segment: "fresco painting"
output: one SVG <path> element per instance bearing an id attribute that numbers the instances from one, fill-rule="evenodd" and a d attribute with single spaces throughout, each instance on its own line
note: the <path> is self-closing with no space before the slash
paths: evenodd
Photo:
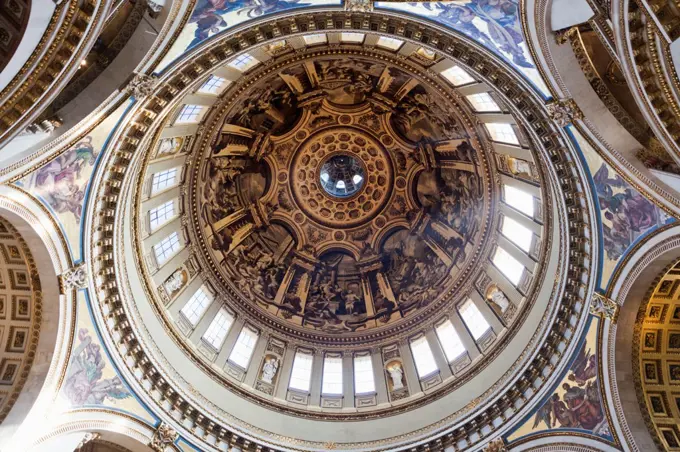
<path id="1" fill-rule="evenodd" d="M 468 36 L 503 58 L 511 64 L 533 84 L 544 96 L 548 96 L 549 92 L 538 71 L 535 66 L 525 40 L 520 19 L 519 0 L 454 0 L 441 2 L 376 2 L 376 8 L 386 9 L 407 12 L 419 17 L 425 17 L 450 27 Z"/>
<path id="2" fill-rule="evenodd" d="M 569 128 L 582 152 L 593 179 L 593 188 L 599 204 L 603 233 L 602 239 L 604 251 L 602 258 L 601 280 L 600 285 L 602 289 L 606 287 L 617 264 L 626 251 L 642 236 L 656 228 L 674 220 L 654 204 L 636 190 L 620 176 L 600 157 L 590 144 L 573 126 Z"/>
<path id="3" fill-rule="evenodd" d="M 599 317 L 592 316 L 589 324 L 586 329 L 584 340 L 566 374 L 551 394 L 540 403 L 537 410 L 528 417 L 522 425 L 508 436 L 508 443 L 527 436 L 552 430 L 559 431 L 569 430 L 594 435 L 611 441 L 613 440 L 602 399 L 598 362 L 598 350 L 597 340 L 600 321 Z"/>
<path id="4" fill-rule="evenodd" d="M 325 5 L 342 5 L 341 0 L 198 0 L 188 22 L 184 27 L 174 44 L 156 69 L 156 72 L 160 72 L 174 60 L 186 51 L 199 44 L 206 39 L 225 30 L 241 23 L 275 13 L 292 9 Z"/>
<path id="5" fill-rule="evenodd" d="M 85 406 L 103 406 L 116 408 L 134 414 L 143 419 L 154 423 L 154 419 L 136 399 L 117 373 L 103 347 L 89 313 L 87 298 L 83 289 L 78 294 L 78 318 L 75 337 L 72 346 L 70 360 L 60 394 L 62 403 L 67 409 Z"/>
<path id="6" fill-rule="evenodd" d="M 87 191 L 97 158 L 106 142 L 128 105 L 124 102 L 118 109 L 69 149 L 22 179 L 16 182 L 17 186 L 21 187 L 35 195 L 48 206 L 61 225 L 64 233 L 69 242 L 74 260 L 78 261 L 81 257 L 80 240 L 80 233 L 83 220 L 83 208 Z"/>

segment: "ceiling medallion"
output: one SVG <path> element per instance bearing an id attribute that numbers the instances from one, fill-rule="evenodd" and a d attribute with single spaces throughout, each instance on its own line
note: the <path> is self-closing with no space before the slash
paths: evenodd
<path id="1" fill-rule="evenodd" d="M 315 56 L 266 74 L 229 104 L 216 127 L 219 131 L 199 165 L 195 186 L 199 240 L 207 244 L 208 256 L 220 279 L 242 303 L 256 305 L 261 312 L 296 330 L 327 337 L 393 326 L 436 303 L 452 301 L 461 294 L 453 290 L 466 280 L 486 241 L 490 199 L 486 157 L 471 145 L 478 140 L 469 134 L 468 120 L 448 102 L 441 102 L 443 90 L 392 64 L 356 55 Z"/>

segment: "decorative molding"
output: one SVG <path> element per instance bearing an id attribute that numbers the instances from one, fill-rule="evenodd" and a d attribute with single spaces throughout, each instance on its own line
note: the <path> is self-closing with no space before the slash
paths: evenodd
<path id="1" fill-rule="evenodd" d="M 87 287 L 88 279 L 87 268 L 84 263 L 80 263 L 64 272 L 60 277 L 61 286 L 63 291 L 68 290 L 75 289 L 75 290 Z"/>
<path id="2" fill-rule="evenodd" d="M 573 99 L 569 98 L 551 102 L 546 105 L 546 108 L 551 119 L 560 127 L 565 127 L 574 122 L 583 119 L 584 117 L 583 113 Z"/>
<path id="3" fill-rule="evenodd" d="M 490 442 L 484 450 L 483 448 L 483 452 L 508 452 L 508 449 L 505 444 L 502 438 L 498 438 Z"/>
<path id="4" fill-rule="evenodd" d="M 178 434 L 176 430 L 167 424 L 162 421 L 154 433 L 153 437 L 149 443 L 149 447 L 156 452 L 164 452 L 166 448 L 174 443 L 178 437 Z"/>
<path id="5" fill-rule="evenodd" d="M 345 0 L 345 10 L 353 12 L 368 12 L 373 11 L 374 7 L 373 0 Z"/>
<path id="6" fill-rule="evenodd" d="M 591 314 L 598 315 L 604 319 L 608 319 L 615 323 L 617 321 L 619 309 L 619 305 L 613 300 L 599 293 L 595 292 L 591 299 L 590 310 Z"/>
<path id="7" fill-rule="evenodd" d="M 75 449 L 76 451 L 80 451 L 82 449 L 87 445 L 92 442 L 100 438 L 101 435 L 99 433 L 87 432 L 85 434 L 83 438 L 76 447 Z"/>
<path id="8" fill-rule="evenodd" d="M 155 85 L 157 80 L 156 76 L 152 75 L 142 74 L 136 72 L 134 76 L 126 88 L 130 94 L 139 100 L 143 99 L 153 93 Z"/>

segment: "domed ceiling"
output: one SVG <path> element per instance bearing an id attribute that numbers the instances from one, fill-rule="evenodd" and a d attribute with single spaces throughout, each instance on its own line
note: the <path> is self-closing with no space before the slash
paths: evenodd
<path id="1" fill-rule="evenodd" d="M 288 332 L 303 332 L 320 340 L 343 341 L 349 336 L 365 340 L 370 329 L 374 340 L 403 325 L 405 319 L 419 319 L 452 301 L 481 258 L 489 228 L 490 178 L 486 154 L 472 130 L 470 119 L 450 97 L 447 103 L 437 102 L 444 90 L 437 84 L 419 77 L 408 66 L 381 55 L 328 55 L 314 53 L 254 74 L 252 86 L 235 93 L 220 105 L 220 113 L 208 121 L 217 133 L 199 153 L 188 191 L 197 240 L 224 288 L 242 304 L 268 319 L 272 317 Z"/>
<path id="2" fill-rule="evenodd" d="M 507 121 L 502 99 L 486 94 L 487 106 L 472 105 L 442 76 L 426 69 L 442 57 L 418 47 L 408 59 L 398 55 L 394 49 L 336 45 L 314 44 L 303 51 L 279 50 L 263 65 L 250 54 L 239 55 L 227 67 L 240 67 L 248 76 L 227 86 L 209 109 L 185 104 L 168 117 L 168 127 L 178 127 L 192 113 L 202 118 L 195 137 L 157 138 L 146 157 L 144 179 L 153 185 L 171 173 L 176 188 L 146 191 L 137 197 L 141 214 L 142 250 L 148 257 L 147 280 L 152 293 L 159 293 L 158 310 L 176 334 L 176 340 L 226 386 L 299 415 L 321 409 L 329 416 L 360 417 L 371 411 L 384 414 L 393 404 L 423 404 L 422 390 L 431 398 L 438 392 L 449 391 L 469 380 L 506 346 L 514 334 L 512 325 L 523 321 L 532 285 L 539 284 L 542 227 L 536 198 L 528 196 L 531 214 L 499 209 L 504 187 L 517 174 L 526 188 L 540 194 L 540 179 L 529 148 L 525 160 L 498 155 L 476 108 L 489 108 Z M 315 389 L 332 359 L 343 360 L 348 379 L 362 356 L 370 357 L 373 386 L 369 393 Z M 509 256 L 513 271 L 499 257 L 499 241 L 517 241 L 506 226 L 512 222 L 524 231 L 520 261 Z M 171 221 L 156 233 L 146 224 L 173 195 L 181 221 Z M 295 364 L 302 353 L 311 365 L 311 381 L 294 388 Z M 511 271 L 514 281 L 498 282 L 498 275 Z M 179 249 L 182 265 L 165 264 L 166 253 L 174 264 Z M 513 137 L 521 136 L 521 128 L 508 126 Z M 213 333 L 221 321 L 223 331 L 217 340 Z M 462 71 L 465 84 L 475 80 Z M 212 74 L 202 86 L 216 83 Z M 424 340 L 428 350 L 417 349 Z"/>
<path id="3" fill-rule="evenodd" d="M 484 50 L 462 38 L 369 14 L 365 24 L 350 21 L 351 13 L 338 12 L 326 22 L 346 30 L 322 30 L 312 17 L 299 16 L 263 23 L 261 29 L 223 37 L 193 51 L 143 88 L 101 169 L 96 196 L 107 207 L 93 222 L 93 274 L 112 276 L 97 294 L 111 339 L 126 358 L 121 363 L 144 385 L 144 401 L 178 419 L 191 418 L 198 428 L 224 439 L 251 436 L 308 450 L 327 450 L 326 442 L 342 443 L 342 449 L 396 450 L 425 436 L 466 434 L 468 421 L 493 425 L 499 416 L 521 415 L 519 399 L 547 383 L 554 351 L 572 342 L 566 319 L 579 305 L 582 261 L 571 263 L 559 209 L 574 205 L 578 177 L 562 164 L 569 152 L 544 109 L 541 96 Z M 337 428 L 340 421 L 353 421 L 351 432 Z M 111 239 L 117 252 L 111 255 L 106 248 Z"/>

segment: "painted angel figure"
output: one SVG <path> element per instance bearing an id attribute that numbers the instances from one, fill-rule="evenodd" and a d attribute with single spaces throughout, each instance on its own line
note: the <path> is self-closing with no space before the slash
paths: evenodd
<path id="1" fill-rule="evenodd" d="M 64 393 L 73 406 L 92 405 L 102 405 L 106 399 L 125 399 L 131 395 L 118 376 L 106 379 L 102 379 L 104 369 L 106 364 L 102 356 L 99 345 L 94 343 L 86 328 L 81 328 L 78 333 L 79 345 L 74 349 L 68 371 L 64 389 Z"/>
<path id="2" fill-rule="evenodd" d="M 577 357 L 573 364 L 572 363 L 571 374 L 567 377 L 570 381 L 575 383 L 579 386 L 584 387 L 589 380 L 597 377 L 597 358 L 595 354 L 591 354 L 590 349 L 581 348 Z"/>
<path id="3" fill-rule="evenodd" d="M 439 2 L 435 4 L 439 11 L 438 17 L 442 22 L 450 24 L 454 28 L 481 42 L 488 47 L 510 55 L 514 63 L 518 66 L 526 68 L 533 68 L 534 66 L 527 58 L 523 46 L 524 38 L 519 17 L 519 8 L 516 0 L 470 0 L 465 3 L 461 2 Z M 486 30 L 480 27 L 479 22 L 475 23 L 475 18 L 486 24 Z M 433 9 L 430 3 L 424 3 L 425 8 Z"/>
<path id="4" fill-rule="evenodd" d="M 64 153 L 37 171 L 35 181 L 36 186 L 49 205 L 58 213 L 70 212 L 74 215 L 76 222 L 80 223 L 86 184 L 80 178 L 84 167 L 94 165 L 96 157 L 92 144 L 92 138 L 88 136 L 68 151 Z"/>
<path id="5" fill-rule="evenodd" d="M 286 10 L 295 7 L 309 6 L 311 3 L 304 3 L 299 0 L 199 0 L 196 5 L 189 20 L 190 23 L 196 23 L 197 27 L 195 31 L 195 36 L 193 41 L 189 44 L 188 48 L 193 47 L 209 37 L 220 32 L 230 26 L 224 18 L 225 15 L 232 12 L 237 12 L 237 15 L 246 15 L 246 20 L 262 16 L 273 12 Z"/>

